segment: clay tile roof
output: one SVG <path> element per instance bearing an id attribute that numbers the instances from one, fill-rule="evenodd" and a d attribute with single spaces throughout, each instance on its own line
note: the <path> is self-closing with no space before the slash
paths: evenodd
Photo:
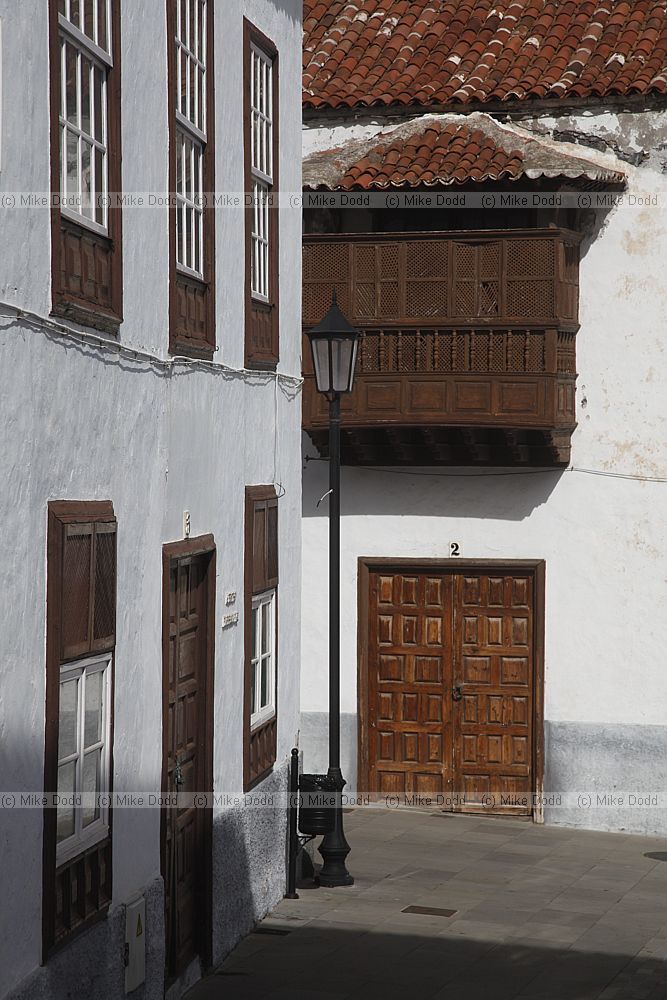
<path id="1" fill-rule="evenodd" d="M 304 189 L 339 191 L 462 184 L 469 181 L 482 182 L 544 177 L 578 179 L 615 184 L 624 183 L 625 176 L 608 157 L 588 151 L 584 157 L 579 147 L 540 136 L 514 125 L 501 124 L 487 114 L 477 112 L 466 115 L 428 115 L 363 139 L 353 139 L 338 148 L 317 151 L 306 157 L 303 164 Z"/>
<path id="2" fill-rule="evenodd" d="M 355 107 L 398 104 L 431 105 L 486 103 L 535 99 L 577 99 L 667 92 L 667 0 L 432 0 L 329 0 L 304 0 L 304 103 L 306 107 Z"/>

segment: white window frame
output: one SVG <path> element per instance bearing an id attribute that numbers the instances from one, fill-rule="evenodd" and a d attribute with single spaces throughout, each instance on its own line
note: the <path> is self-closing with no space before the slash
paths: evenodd
<path id="1" fill-rule="evenodd" d="M 61 214 L 102 235 L 108 235 L 109 118 L 108 97 L 108 74 L 113 67 L 112 48 L 112 0 L 106 0 L 106 48 L 99 45 L 99 31 L 98 12 L 100 0 L 84 0 L 93 12 L 94 38 L 89 37 L 81 28 L 84 16 L 84 2 L 79 3 L 79 26 L 69 19 L 71 0 L 62 0 L 66 12 L 58 14 L 61 87 L 59 119 Z M 67 205 L 67 138 L 69 134 L 77 138 L 77 151 L 78 180 L 76 196 L 81 210 Z M 66 51 L 68 45 L 76 52 L 77 74 L 76 87 L 77 125 L 67 119 L 67 84 Z M 86 216 L 83 211 L 83 164 L 82 143 L 91 146 L 91 203 L 93 218 Z M 91 78 L 89 82 L 90 118 L 90 133 L 81 128 L 82 112 L 82 56 L 91 61 Z M 95 138 L 96 124 L 95 120 L 94 81 L 95 68 L 103 72 L 101 103 L 102 118 L 101 139 Z M 97 176 L 96 152 L 101 152 L 103 161 L 103 176 L 99 184 Z M 96 221 L 96 201 L 102 199 L 103 223 Z"/>
<path id="2" fill-rule="evenodd" d="M 82 793 L 84 750 L 90 753 L 100 749 L 100 786 L 97 793 L 102 797 L 99 817 L 83 828 L 83 808 L 74 807 L 74 833 L 56 845 L 56 867 L 60 866 L 106 838 L 109 833 L 109 817 L 108 794 L 110 790 L 110 757 L 111 685 L 113 653 L 105 653 L 77 661 L 61 664 L 59 684 L 77 679 L 77 716 L 76 749 L 73 753 L 58 759 L 57 767 L 70 762 L 75 762 L 75 794 Z M 87 677 L 98 672 L 103 672 L 103 701 L 101 739 L 88 747 L 84 747 L 85 721 L 85 686 Z"/>
<path id="3" fill-rule="evenodd" d="M 179 172 L 177 163 L 176 200 L 176 267 L 179 272 L 203 281 L 205 273 L 204 247 L 204 160 L 207 142 L 208 31 L 208 0 L 176 0 L 176 31 L 175 35 L 176 61 L 175 155 L 180 161 L 180 191 L 178 180 Z M 186 146 L 191 142 L 190 189 L 186 191 L 185 180 Z M 187 220 L 190 213 L 192 221 L 192 243 L 187 240 Z M 196 83 L 194 97 L 191 92 L 191 65 L 193 66 Z M 191 38 L 191 10 L 194 14 L 195 39 Z M 183 90 L 183 57 L 187 68 L 185 86 Z M 185 37 L 181 38 L 181 25 L 185 13 Z M 195 171 L 195 148 L 199 151 L 198 168 Z M 194 104 L 194 121 L 190 115 L 191 97 Z M 198 269 L 195 246 L 198 246 Z"/>
<path id="4" fill-rule="evenodd" d="M 204 247 L 203 190 L 203 168 L 205 147 L 185 129 L 177 124 L 176 131 L 176 155 L 180 162 L 177 166 L 176 212 L 178 213 L 176 231 L 176 264 L 178 271 L 201 280 L 204 276 Z M 185 184 L 186 170 L 186 159 L 188 155 L 188 145 L 190 145 L 190 183 L 188 191 Z M 191 243 L 188 245 L 188 236 L 187 223 L 188 213 L 192 213 L 192 222 Z M 197 244 L 199 255 L 199 270 L 196 266 L 197 260 L 195 249 Z M 181 180 L 179 189 L 179 166 Z M 185 262 L 189 260 L 191 264 Z"/>
<path id="5" fill-rule="evenodd" d="M 251 240 L 251 294 L 253 299 L 265 303 L 270 303 L 270 258 L 269 199 L 274 181 L 273 168 L 273 152 L 274 126 L 273 115 L 274 59 L 255 43 L 250 44 L 250 156 L 253 210 Z"/>
<path id="6" fill-rule="evenodd" d="M 254 730 L 274 717 L 276 713 L 276 613 L 277 588 L 272 589 L 252 597 L 252 614 L 259 612 L 255 629 L 255 645 L 251 657 L 251 693 L 254 689 L 254 702 L 251 707 L 250 729 Z M 261 692 L 261 673 L 263 660 L 268 663 L 268 688 L 269 702 L 264 706 L 260 706 Z M 263 654 L 261 646 L 262 638 L 262 618 L 267 612 L 270 616 L 268 635 L 269 649 Z"/>

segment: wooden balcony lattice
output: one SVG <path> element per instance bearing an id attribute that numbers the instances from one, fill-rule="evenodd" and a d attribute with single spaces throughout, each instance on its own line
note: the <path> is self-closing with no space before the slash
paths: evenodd
<path id="1" fill-rule="evenodd" d="M 344 461 L 391 462 L 429 461 L 428 443 L 440 442 L 432 451 L 432 461 L 466 461 L 465 443 L 474 429 L 478 439 L 497 442 L 470 452 L 470 460 L 502 464 L 521 462 L 564 464 L 569 458 L 569 441 L 574 425 L 575 344 L 578 325 L 578 234 L 550 229 L 499 233 L 364 234 L 339 236 L 308 236 L 304 238 L 304 328 L 317 324 L 327 311 L 335 288 L 339 305 L 361 332 L 354 393 L 343 401 Z M 326 450 L 326 404 L 315 392 L 308 348 L 304 343 L 304 425 L 321 452 Z M 429 434 L 414 435 L 420 427 Z"/>

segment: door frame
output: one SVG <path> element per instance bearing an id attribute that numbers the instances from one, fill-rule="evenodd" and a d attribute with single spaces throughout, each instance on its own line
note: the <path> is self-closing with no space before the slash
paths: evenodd
<path id="1" fill-rule="evenodd" d="M 369 591 L 370 573 L 377 571 L 445 572 L 454 575 L 468 571 L 511 574 L 519 572 L 531 577 L 533 582 L 533 669 L 532 710 L 533 714 L 532 779 L 532 792 L 538 801 L 532 811 L 533 822 L 544 823 L 543 807 L 538 800 L 543 795 L 544 779 L 544 673 L 546 560 L 499 560 L 452 558 L 446 559 L 429 558 L 425 559 L 362 556 L 358 558 L 357 704 L 358 708 L 357 787 L 364 791 L 369 790 L 370 766 L 368 750 L 369 725 L 368 670 L 369 616 Z"/>
<path id="2" fill-rule="evenodd" d="M 209 534 L 162 545 L 162 737 L 161 792 L 166 792 L 168 744 L 168 709 L 169 607 L 171 562 L 174 558 L 193 556 L 209 556 L 205 577 L 207 596 L 206 606 L 207 616 L 205 638 L 206 642 L 204 707 L 205 715 L 205 746 L 204 763 L 207 791 L 213 791 L 213 726 L 215 631 L 216 553 L 214 535 Z M 203 923 L 201 931 L 201 952 L 199 956 L 204 969 L 212 964 L 212 809 L 206 809 L 204 822 Z M 161 809 L 160 838 L 160 866 L 165 892 L 165 905 L 166 909 L 167 871 L 166 843 L 168 810 L 164 805 Z M 169 971 L 168 943 L 165 938 L 165 967 L 168 977 L 166 984 L 177 979 Z M 165 936 L 168 930 L 165 922 Z"/>

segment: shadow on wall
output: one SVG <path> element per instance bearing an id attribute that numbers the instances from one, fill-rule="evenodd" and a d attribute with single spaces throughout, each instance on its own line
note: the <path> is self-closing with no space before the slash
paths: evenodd
<path id="1" fill-rule="evenodd" d="M 213 818 L 213 966 L 217 965 L 283 897 L 286 885 L 286 852 L 287 818 L 283 800 L 288 787 L 288 762 L 283 762 L 247 797 L 256 803 L 226 810 Z M 125 976 L 124 955 L 126 905 L 112 906 L 107 917 L 76 937 L 7 994 L 7 1000 L 114 1000 L 123 996 Z M 160 1000 L 163 996 L 165 956 L 164 889 L 162 878 L 157 878 L 141 889 L 146 901 L 146 981 L 131 995 L 136 1000 Z M 0 911 L 7 922 L 10 918 L 12 899 L 4 898 L 0 903 Z M 149 812 L 136 813 L 138 819 Z M 18 809 L 12 816 L 20 817 Z"/>
<path id="2" fill-rule="evenodd" d="M 239 810 L 225 812 L 214 818 L 213 835 L 214 850 L 213 863 L 213 959 L 214 965 L 235 946 L 241 938 L 251 930 L 256 922 L 254 916 L 255 907 L 250 878 L 250 867 L 243 818 Z"/>
<path id="3" fill-rule="evenodd" d="M 604 235 L 604 231 L 616 209 L 612 207 L 602 207 L 598 208 L 579 209 L 576 229 L 582 234 L 582 240 L 580 246 L 580 263 L 586 257 L 593 244 Z M 616 197 L 624 193 L 624 187 L 612 188 L 611 194 Z"/>
<path id="4" fill-rule="evenodd" d="M 6 996 L 6 1000 L 101 1000 L 113 1000 L 124 995 L 125 979 L 124 953 L 126 905 L 118 905 L 111 909 L 106 919 L 99 922 L 74 939 L 49 958 L 48 963 L 40 967 Z M 156 878 L 142 890 L 146 904 L 146 981 L 132 993 L 133 1000 L 159 1000 L 163 997 L 164 953 L 164 895 L 162 878 Z M 3 916 L 9 916 L 7 909 L 10 903 L 6 898 L 2 900 Z"/>
<path id="5" fill-rule="evenodd" d="M 294 21 L 301 25 L 303 20 L 303 5 L 301 0 L 272 0 L 272 5 L 279 11 L 283 12 L 289 19 Z"/>
<path id="6" fill-rule="evenodd" d="M 288 789 L 288 763 L 284 762 L 246 797 L 251 803 L 245 807 L 225 810 L 213 818 L 213 965 L 218 964 L 231 950 L 282 898 L 286 884 L 286 852 L 287 818 L 285 808 L 272 808 L 273 800 L 280 802 Z"/>
<path id="7" fill-rule="evenodd" d="M 341 497 L 342 515 L 421 516 L 520 521 L 530 516 L 534 510 L 546 502 L 557 486 L 565 470 L 510 470 L 443 469 L 387 470 L 376 468 L 344 467 L 341 476 Z M 317 505 L 328 489 L 328 461 L 315 458 L 313 445 L 308 439 L 304 444 L 304 454 L 307 458 L 303 478 L 303 517 L 328 517 L 328 503 L 325 499 Z"/>

